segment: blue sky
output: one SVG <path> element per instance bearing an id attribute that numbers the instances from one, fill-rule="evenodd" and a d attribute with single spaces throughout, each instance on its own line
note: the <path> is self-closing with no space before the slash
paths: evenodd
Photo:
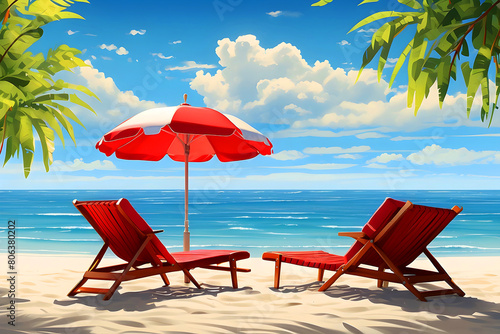
<path id="1" fill-rule="evenodd" d="M 357 1 L 334 1 L 325 7 L 311 7 L 312 0 L 264 1 L 234 0 L 194 1 L 129 1 L 95 0 L 88 4 L 76 4 L 70 8 L 86 20 L 64 20 L 47 26 L 44 36 L 33 48 L 32 52 L 44 52 L 62 43 L 83 50 L 82 57 L 90 66 L 62 76 L 68 81 L 87 86 L 99 96 L 101 101 L 86 99 L 98 114 L 75 108 L 86 129 L 76 126 L 77 148 L 68 137 L 66 147 L 57 141 L 53 165 L 49 174 L 43 170 L 39 146 L 31 174 L 26 181 L 22 174 L 21 161 L 11 160 L 0 172 L 0 181 L 4 189 L 183 189 L 183 165 L 166 158 L 159 162 L 125 161 L 103 155 L 93 147 L 102 135 L 124 120 L 143 110 L 154 107 L 179 105 L 185 92 L 191 105 L 206 106 L 238 116 L 269 137 L 274 145 L 274 155 L 230 163 L 220 163 L 215 157 L 211 162 L 190 164 L 192 189 L 456 189 L 498 189 L 500 184 L 498 144 L 500 117 L 495 118 L 490 129 L 478 120 L 479 106 L 466 118 L 464 88 L 459 83 L 452 86 L 442 109 L 438 108 L 437 91 L 434 87 L 416 117 L 406 106 L 406 78 L 403 73 L 390 90 L 386 84 L 400 46 L 396 43 L 382 81 L 377 83 L 375 71 L 367 67 L 358 82 L 354 83 L 373 25 L 347 35 L 353 25 L 374 11 L 398 9 L 399 3 L 391 0 L 357 7 Z"/>

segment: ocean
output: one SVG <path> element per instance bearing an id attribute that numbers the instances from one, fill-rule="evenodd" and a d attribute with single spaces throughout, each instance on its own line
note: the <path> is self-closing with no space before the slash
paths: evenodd
<path id="1" fill-rule="evenodd" d="M 500 191 L 390 191 L 356 190 L 308 191 L 271 190 L 213 191 L 191 190 L 190 195 L 190 217 L 191 249 L 237 249 L 249 251 L 253 257 L 260 257 L 263 252 L 274 250 L 322 250 L 342 255 L 346 252 L 352 243 L 353 239 L 337 236 L 338 232 L 349 231 L 359 231 L 386 197 L 412 202 L 418 204 L 449 208 L 457 205 L 465 208 L 430 245 L 429 249 L 436 256 L 500 256 Z M 171 252 L 182 251 L 182 242 L 184 214 L 184 190 L 111 190 L 79 191 L 56 190 L 34 191 L 0 191 L 0 252 L 6 252 L 9 220 L 15 220 L 16 230 L 16 249 L 18 253 L 59 254 L 82 254 L 95 255 L 103 244 L 98 235 L 72 204 L 73 199 L 84 200 L 105 200 L 127 198 L 146 221 L 155 229 L 164 229 L 158 236 Z"/>

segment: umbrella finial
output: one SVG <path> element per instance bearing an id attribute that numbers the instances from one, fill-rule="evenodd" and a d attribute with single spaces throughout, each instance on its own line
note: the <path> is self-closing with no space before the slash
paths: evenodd
<path id="1" fill-rule="evenodd" d="M 187 104 L 187 94 L 185 94 L 183 95 L 184 101 L 184 103 Z"/>

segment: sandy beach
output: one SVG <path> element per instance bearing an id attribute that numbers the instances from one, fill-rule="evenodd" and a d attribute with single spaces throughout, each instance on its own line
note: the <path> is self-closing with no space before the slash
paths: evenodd
<path id="1" fill-rule="evenodd" d="M 101 296 L 81 294 L 73 298 L 66 297 L 67 293 L 79 279 L 92 260 L 88 256 L 51 256 L 20 254 L 17 259 L 16 312 L 15 327 L 9 325 L 5 310 L 9 305 L 6 264 L 3 271 L 1 288 L 2 318 L 0 328 L 2 333 L 491 333 L 500 331 L 500 257 L 447 257 L 438 259 L 466 294 L 463 298 L 455 296 L 434 297 L 428 302 L 420 302 L 400 285 L 392 285 L 384 289 L 378 289 L 374 280 L 345 275 L 325 293 L 316 291 L 321 284 L 315 281 L 317 270 L 284 264 L 282 275 L 282 289 L 272 289 L 273 263 L 256 258 L 241 261 L 241 267 L 252 268 L 252 273 L 239 273 L 240 289 L 231 289 L 229 273 L 197 269 L 192 272 L 204 288 L 200 291 L 192 285 L 184 284 L 180 273 L 170 274 L 171 287 L 163 287 L 159 276 L 124 283 L 109 301 L 102 301 Z M 106 258 L 104 263 L 111 263 L 114 259 Z M 2 264 L 7 262 L 2 256 Z"/>

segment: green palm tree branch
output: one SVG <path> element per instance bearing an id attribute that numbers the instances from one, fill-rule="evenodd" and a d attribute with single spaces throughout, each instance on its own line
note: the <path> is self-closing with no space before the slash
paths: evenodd
<path id="1" fill-rule="evenodd" d="M 76 67 L 88 66 L 78 56 L 81 52 L 64 44 L 49 50 L 45 56 L 41 53 L 34 55 L 26 50 L 43 36 L 42 26 L 57 20 L 82 17 L 66 10 L 74 2 L 89 2 L 85 0 L 37 0 L 27 6 L 29 0 L 20 0 L 10 4 L 4 0 L 0 0 L 0 13 L 6 13 L 10 5 L 10 15 L 7 22 L 0 27 L 0 116 L 1 136 L 0 153 L 5 153 L 4 166 L 12 157 L 22 155 L 25 178 L 29 175 L 35 151 L 34 130 L 40 140 L 45 170 L 48 171 L 53 159 L 55 133 L 65 145 L 64 130 L 76 145 L 73 123 L 84 126 L 69 106 L 75 104 L 95 113 L 91 106 L 79 97 L 80 93 L 99 100 L 97 96 L 85 86 L 71 84 L 60 79 L 56 81 L 53 76 L 62 71 L 70 71 Z"/>
<path id="2" fill-rule="evenodd" d="M 480 88 L 482 99 L 480 113 L 483 122 L 490 118 L 490 124 L 494 112 L 498 107 L 498 99 L 500 95 L 500 72 L 498 63 L 500 55 L 500 0 L 398 0 L 399 3 L 408 7 L 410 11 L 401 10 L 397 12 L 381 11 L 370 15 L 355 25 L 350 31 L 356 30 L 374 22 L 382 22 L 380 26 L 373 35 L 371 43 L 364 53 L 360 72 L 380 54 L 378 58 L 378 76 L 380 80 L 394 40 L 398 34 L 395 28 L 405 22 L 404 29 L 408 32 L 410 26 L 414 28 L 412 38 L 400 54 L 388 85 L 392 86 L 403 64 L 407 63 L 408 83 L 408 107 L 414 107 L 417 114 L 424 98 L 428 98 L 431 87 L 437 83 L 439 107 L 442 107 L 452 79 L 457 81 L 457 69 L 461 70 L 467 89 L 466 111 L 469 118 L 473 106 L 473 102 Z M 495 93 L 490 93 L 491 64 L 495 69 L 494 74 Z M 327 5 L 331 1 L 321 1 L 314 4 L 320 6 Z M 359 5 L 380 1 L 374 0 L 364 0 Z M 467 61 L 473 57 L 474 61 Z"/>
<path id="3" fill-rule="evenodd" d="M 35 28 L 37 29 L 32 29 L 25 32 L 24 32 L 17 37 L 16 38 L 7 48 L 0 58 L 0 63 L 3 61 L 6 55 L 9 51 L 14 45 L 17 42 L 23 37 L 25 36 L 29 36 L 34 38 L 38 38 L 42 36 L 43 32 L 44 31 L 40 28 Z"/>

